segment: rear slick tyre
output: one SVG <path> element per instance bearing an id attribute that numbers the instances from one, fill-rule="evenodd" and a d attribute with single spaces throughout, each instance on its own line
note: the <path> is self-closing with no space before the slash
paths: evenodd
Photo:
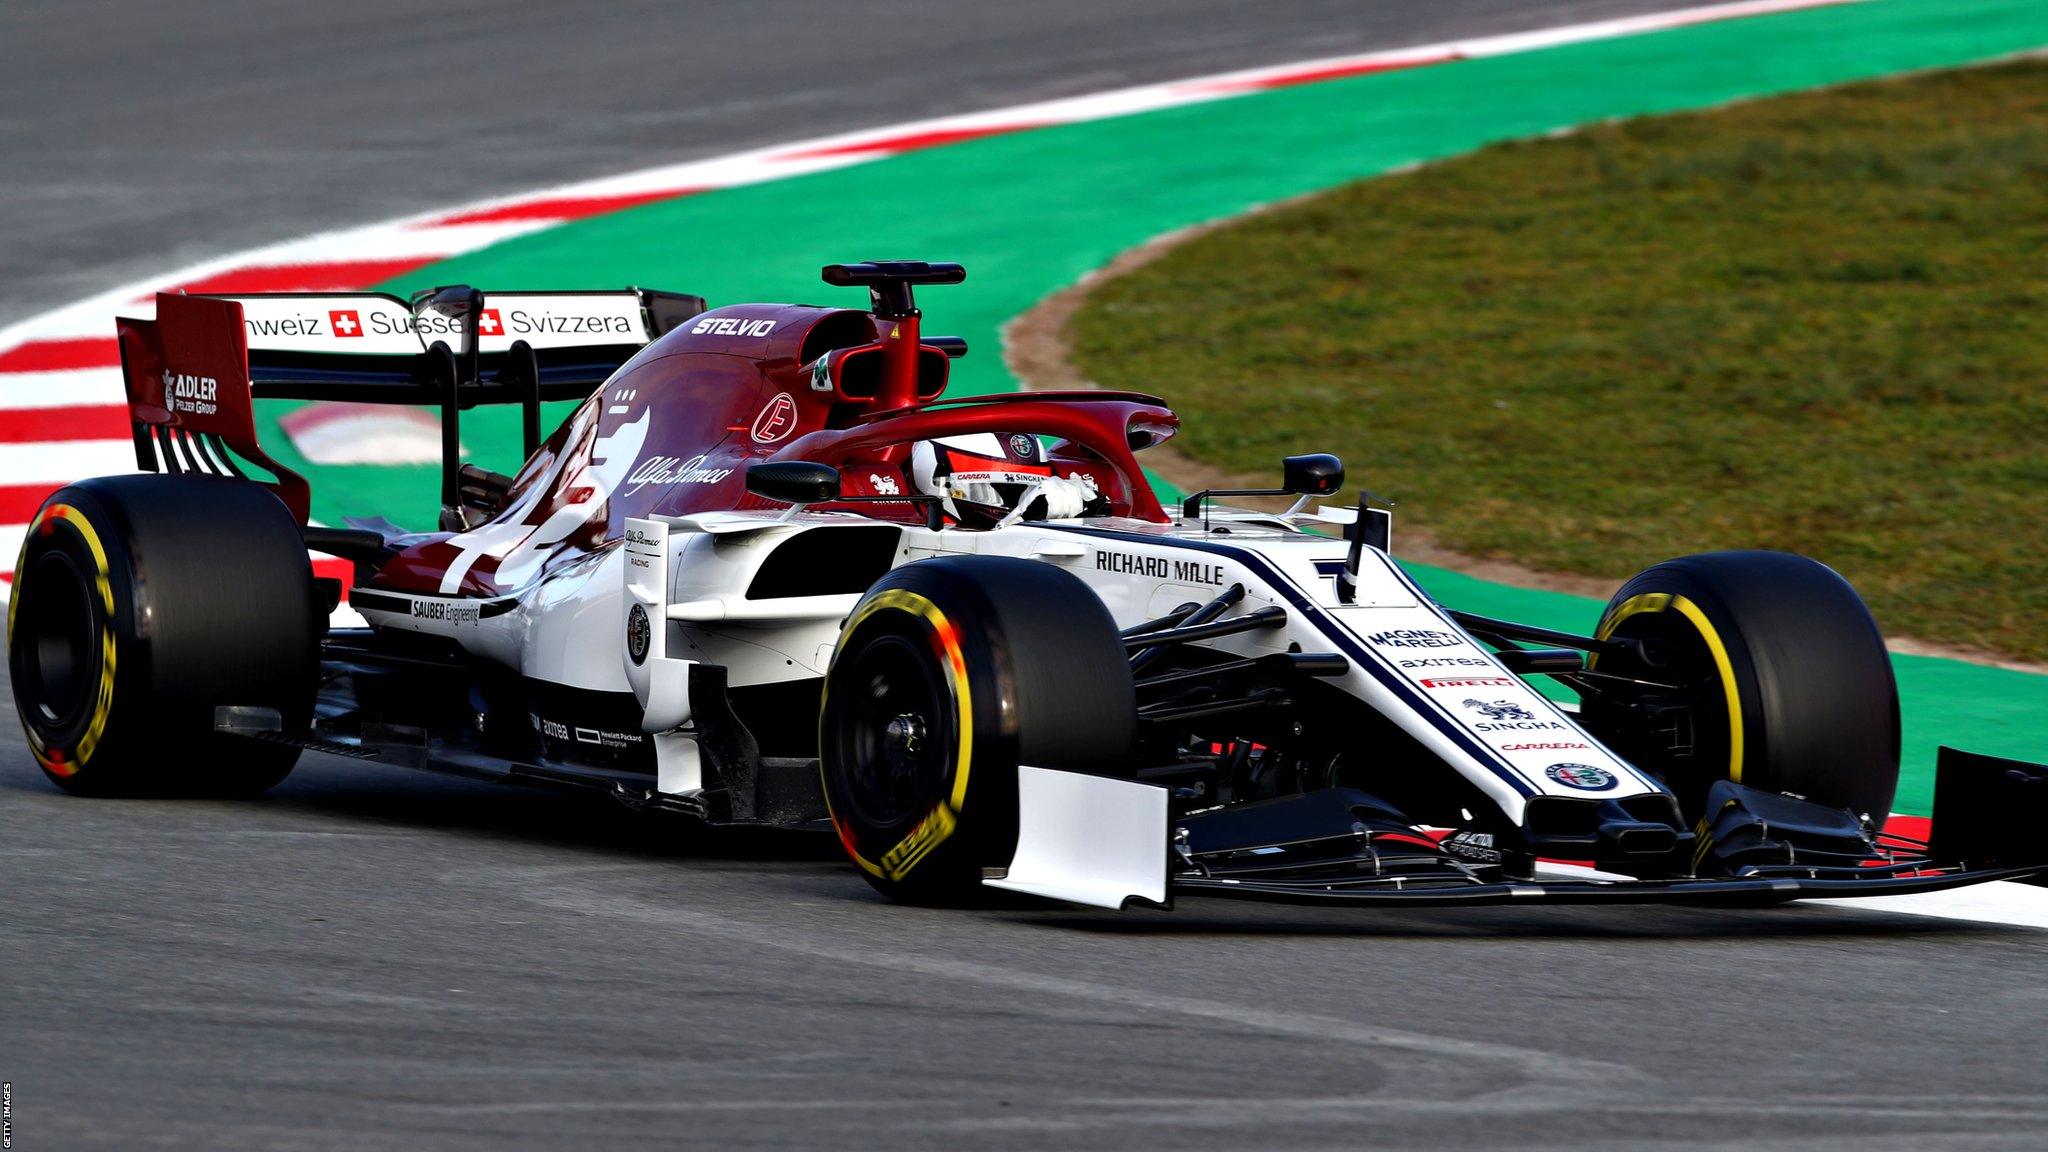
<path id="1" fill-rule="evenodd" d="M 272 492 L 250 481 L 207 476 L 142 474 L 86 480 L 66 487 L 46 499 L 25 536 L 9 608 L 9 665 L 17 708 L 28 742 L 47 778 L 69 793 L 98 796 L 251 794 L 272 787 L 293 768 L 298 750 L 214 732 L 215 707 L 229 705 L 274 709 L 288 731 L 308 725 L 316 688 L 320 615 L 307 554 L 295 520 Z"/>

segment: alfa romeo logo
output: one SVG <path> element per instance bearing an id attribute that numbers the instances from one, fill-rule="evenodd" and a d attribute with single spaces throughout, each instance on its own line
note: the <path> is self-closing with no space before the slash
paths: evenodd
<path id="1" fill-rule="evenodd" d="M 629 655 L 635 665 L 643 664 L 649 651 L 651 640 L 651 625 L 648 613 L 642 604 L 634 603 L 630 608 L 627 626 L 627 639 Z"/>
<path id="2" fill-rule="evenodd" d="M 1613 788 L 1617 780 L 1611 773 L 1599 767 L 1572 763 L 1561 763 L 1549 766 L 1545 771 L 1548 778 L 1567 787 L 1591 791 L 1601 791 Z"/>

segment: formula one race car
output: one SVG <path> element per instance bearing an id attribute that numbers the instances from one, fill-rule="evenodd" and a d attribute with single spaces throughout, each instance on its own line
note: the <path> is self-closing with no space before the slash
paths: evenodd
<path id="1" fill-rule="evenodd" d="M 1375 500 L 1310 509 L 1344 484 L 1335 456 L 1291 456 L 1276 490 L 1198 493 L 1164 508 L 1135 457 L 1174 434 L 1177 417 L 1154 396 L 1102 391 L 943 397 L 958 339 L 922 337 L 913 286 L 961 282 L 958 265 L 881 261 L 825 267 L 827 284 L 868 288 L 870 308 L 746 304 L 705 311 L 699 298 L 659 293 L 486 294 L 464 287 L 396 296 L 159 296 L 154 319 L 118 322 L 140 474 L 84 480 L 50 496 L 27 535 L 9 613 L 13 683 L 30 745 L 51 781 L 77 794 L 258 791 L 280 781 L 304 749 L 529 784 L 579 787 L 713 822 L 830 827 L 867 880 L 898 899 L 959 902 L 992 887 L 1114 908 L 1189 893 L 1363 903 L 1570 901 L 1747 902 L 1922 891 L 2034 874 L 2043 864 L 2048 769 L 1943 750 L 1931 844 L 1885 835 L 1900 754 L 1897 694 L 1880 632 L 1848 583 L 1816 561 L 1767 551 L 1694 555 L 1654 566 L 1628 582 L 1585 637 L 1444 609 L 1390 559 L 1391 514 Z M 411 532 L 383 520 L 310 525 L 308 484 L 256 443 L 253 398 L 438 405 L 445 453 L 439 530 Z M 522 405 L 528 458 L 511 476 L 461 461 L 460 414 L 481 404 Z M 1215 496 L 1297 496 L 1282 514 L 1219 506 Z M 352 579 L 316 578 L 308 550 L 347 560 Z M 583 401 L 543 442 L 542 402 Z M 368 627 L 330 625 L 343 601 Z"/>

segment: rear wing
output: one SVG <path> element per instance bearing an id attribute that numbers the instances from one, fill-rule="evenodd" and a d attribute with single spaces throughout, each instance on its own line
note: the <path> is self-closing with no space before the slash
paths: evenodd
<path id="1" fill-rule="evenodd" d="M 267 398 L 433 406 L 441 408 L 444 510 L 459 507 L 459 413 L 481 404 L 522 404 L 526 456 L 539 448 L 541 402 L 584 398 L 650 341 L 706 309 L 702 297 L 653 291 L 484 293 L 460 286 L 423 293 L 412 302 L 384 293 L 209 296 L 159 293 L 155 319 L 116 319 L 138 466 L 141 470 L 246 476 L 238 461 L 259 466 L 274 478 L 264 481 L 304 523 L 311 495 L 304 479 L 270 457 L 257 442 L 252 401 Z"/>

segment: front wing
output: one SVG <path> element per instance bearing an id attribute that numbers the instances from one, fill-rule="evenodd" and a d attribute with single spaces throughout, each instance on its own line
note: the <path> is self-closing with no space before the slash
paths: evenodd
<path id="1" fill-rule="evenodd" d="M 1027 766 L 1019 773 L 1020 827 L 1011 867 L 989 869 L 985 885 L 1101 907 L 1169 904 L 1173 895 L 1200 895 L 1299 904 L 1429 907 L 1511 904 L 1655 904 L 1697 907 L 1755 907 L 1801 900 L 1926 894 L 1997 881 L 2048 883 L 2048 767 L 1942 748 L 1937 768 L 1937 818 L 1928 844 L 1863 830 L 1851 814 L 1724 783 L 1709 795 L 1710 817 L 1700 820 L 1690 874 L 1641 877 L 1495 850 L 1489 838 L 1420 829 L 1368 794 L 1338 787 L 1230 807 L 1171 814 L 1164 788 Z"/>
<path id="2" fill-rule="evenodd" d="M 1767 877 L 1715 879 L 1583 881 L 1579 880 L 1542 880 L 1476 884 L 1462 887 L 1369 888 L 1179 877 L 1171 885 L 1173 892 L 1301 904 L 1392 905 L 1415 907 L 1508 904 L 1654 904 L 1697 907 L 1748 907 L 1776 905 L 1799 899 L 1910 895 L 1944 891 L 1993 881 L 2030 880 L 2048 874 L 2048 864 L 2021 867 L 1933 872 L 1913 875 L 1848 878 L 1807 878 Z"/>

